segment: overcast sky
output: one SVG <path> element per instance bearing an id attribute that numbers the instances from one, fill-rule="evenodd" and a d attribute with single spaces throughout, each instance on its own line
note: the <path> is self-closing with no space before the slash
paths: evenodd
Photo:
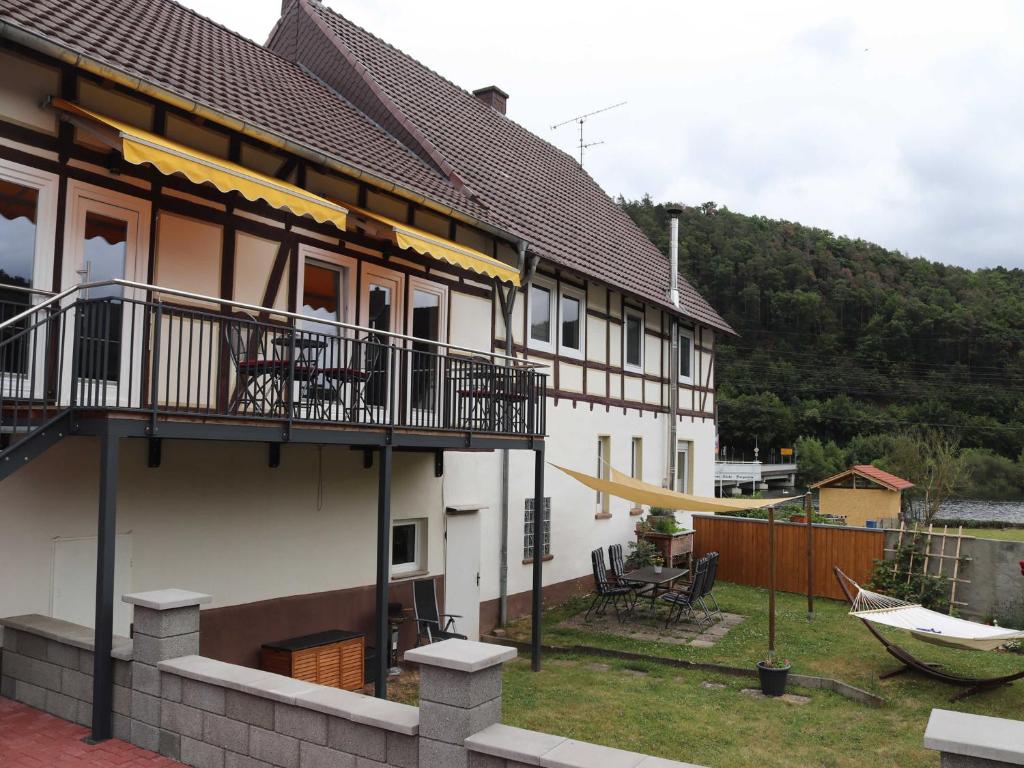
<path id="1" fill-rule="evenodd" d="M 550 125 L 624 100 L 629 103 L 586 122 L 585 140 L 606 142 L 587 151 L 585 167 L 609 193 L 696 204 L 710 199 L 738 211 L 798 221 L 937 260 L 969 266 L 1024 265 L 1024 2 L 987 0 L 975 2 L 832 2 L 784 0 L 735 2 L 655 2 L 611 3 L 522 0 L 514 3 L 438 0 L 430 3 L 374 0 L 328 0 L 328 5 L 468 90 L 494 83 L 509 93 L 508 116 L 574 155 L 578 134 L 574 123 L 553 131 Z M 280 0 L 184 0 L 185 4 L 262 43 L 280 12 Z"/>

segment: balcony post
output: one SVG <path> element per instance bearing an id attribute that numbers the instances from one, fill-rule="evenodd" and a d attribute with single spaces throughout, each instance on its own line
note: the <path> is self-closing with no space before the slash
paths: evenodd
<path id="1" fill-rule="evenodd" d="M 533 546 L 532 625 L 532 670 L 537 673 L 541 668 L 541 636 L 543 571 L 544 547 L 544 483 L 545 451 L 544 444 L 540 443 L 534 452 L 535 462 L 535 470 L 534 474 L 535 486 L 534 493 Z"/>
<path id="2" fill-rule="evenodd" d="M 390 574 L 390 508 L 393 449 L 389 444 L 380 448 L 378 479 L 377 566 L 375 610 L 375 634 L 376 656 L 374 668 L 375 697 L 386 698 L 389 661 L 388 591 Z"/>
<path id="3" fill-rule="evenodd" d="M 111 738 L 113 681 L 112 651 L 116 525 L 116 503 L 119 450 L 118 438 L 106 423 L 100 437 L 100 470 L 97 551 L 97 570 L 95 602 L 93 673 L 92 740 L 97 742 Z"/>

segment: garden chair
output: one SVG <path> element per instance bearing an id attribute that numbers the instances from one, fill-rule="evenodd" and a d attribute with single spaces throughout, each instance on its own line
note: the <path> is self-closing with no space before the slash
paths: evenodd
<path id="1" fill-rule="evenodd" d="M 684 615 L 692 617 L 697 623 L 699 628 L 702 632 L 706 621 L 709 627 L 714 621 L 701 601 L 708 572 L 708 556 L 699 559 L 694 563 L 693 578 L 683 589 L 670 591 L 657 597 L 670 605 L 669 613 L 665 624 L 666 628 L 674 621 L 680 621 Z M 698 607 L 703 615 L 702 619 L 697 612 Z"/>
<path id="2" fill-rule="evenodd" d="M 591 552 L 593 575 L 595 583 L 595 595 L 584 617 L 584 621 L 589 620 L 590 613 L 596 610 L 597 614 L 601 615 L 610 603 L 615 609 L 617 619 L 621 622 L 624 613 L 628 614 L 632 608 L 631 597 L 635 591 L 630 587 L 620 586 L 612 584 L 609 580 L 605 562 L 603 549 L 599 548 Z M 621 609 L 619 603 L 621 598 L 623 604 Z"/>
<path id="3" fill-rule="evenodd" d="M 435 580 L 431 578 L 414 580 L 414 613 L 417 624 L 417 638 L 416 645 L 419 646 L 424 637 L 429 645 L 437 640 L 456 639 L 469 639 L 465 635 L 457 633 L 454 620 L 463 616 L 448 614 L 440 614 L 438 609 Z M 441 618 L 446 620 L 442 626 Z"/>
<path id="4" fill-rule="evenodd" d="M 717 570 L 720 553 L 716 551 L 707 554 L 708 563 L 708 567 L 701 601 L 706 611 L 708 608 L 706 601 L 708 598 L 713 604 L 713 609 L 709 610 L 710 614 L 717 617 L 722 618 L 722 612 L 713 591 L 717 578 Z"/>
<path id="5" fill-rule="evenodd" d="M 649 585 L 639 585 L 628 581 L 625 577 L 625 561 L 623 555 L 623 549 L 621 544 L 613 544 L 608 547 L 609 564 L 611 572 L 617 586 L 623 586 L 629 588 L 633 591 L 633 607 L 635 607 L 636 602 L 642 594 L 648 593 L 652 587 Z"/>

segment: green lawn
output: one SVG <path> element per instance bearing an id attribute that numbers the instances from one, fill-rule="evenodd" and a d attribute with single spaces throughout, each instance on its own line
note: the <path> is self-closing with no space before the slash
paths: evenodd
<path id="1" fill-rule="evenodd" d="M 1018 719 L 1024 711 L 1024 682 L 952 704 L 947 700 L 955 689 L 909 674 L 879 682 L 877 675 L 897 665 L 859 622 L 847 616 L 845 603 L 819 599 L 815 622 L 807 623 L 805 597 L 783 593 L 778 600 L 778 643 L 780 656 L 791 659 L 795 672 L 837 678 L 884 696 L 888 703 L 880 708 L 859 704 L 829 692 L 793 690 L 812 697 L 811 703 L 801 706 L 777 700 L 754 699 L 740 693 L 741 688 L 756 686 L 755 680 L 673 668 L 648 662 L 619 661 L 576 653 L 548 656 L 542 672 L 534 675 L 524 660 L 508 665 L 505 677 L 505 723 L 718 768 L 766 766 L 939 766 L 938 754 L 920 745 L 931 708 L 937 707 Z M 724 610 L 749 617 L 710 649 L 645 642 L 555 627 L 563 618 L 585 608 L 585 601 L 575 600 L 546 612 L 545 642 L 561 646 L 586 645 L 699 661 L 751 667 L 763 654 L 767 636 L 766 591 L 722 583 L 715 589 Z M 951 651 L 903 637 L 900 643 L 924 659 L 943 663 L 955 671 L 987 676 L 1024 669 L 1024 654 Z M 523 621 L 509 628 L 511 638 L 528 640 L 529 624 Z M 707 689 L 701 682 L 724 682 L 726 689 Z"/>
<path id="2" fill-rule="evenodd" d="M 964 534 L 973 536 L 979 538 L 984 538 L 1011 541 L 1017 541 L 1024 542 L 1024 528 L 990 529 L 968 529 L 964 528 Z"/>

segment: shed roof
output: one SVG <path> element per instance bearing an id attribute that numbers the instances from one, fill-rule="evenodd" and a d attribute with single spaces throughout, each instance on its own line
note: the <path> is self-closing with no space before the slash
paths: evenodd
<path id="1" fill-rule="evenodd" d="M 870 465 L 856 465 L 844 471 L 811 485 L 810 488 L 817 488 L 826 487 L 851 476 L 858 476 L 880 485 L 891 491 L 898 492 L 915 487 L 912 482 Z"/>

